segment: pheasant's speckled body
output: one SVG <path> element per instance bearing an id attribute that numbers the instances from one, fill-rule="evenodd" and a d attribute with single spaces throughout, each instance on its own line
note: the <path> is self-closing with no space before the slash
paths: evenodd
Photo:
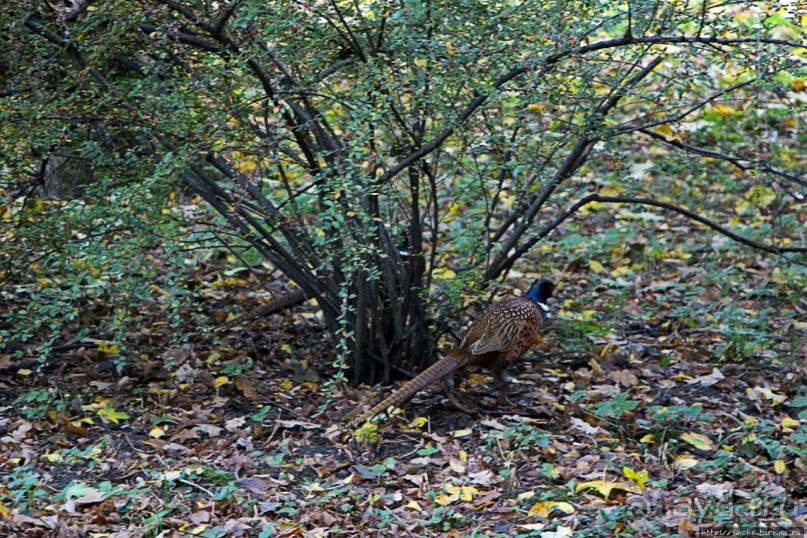
<path id="1" fill-rule="evenodd" d="M 356 423 L 360 424 L 393 406 L 397 407 L 403 404 L 419 390 L 465 366 L 481 366 L 496 371 L 502 371 L 538 343 L 538 335 L 546 320 L 545 301 L 551 296 L 554 286 L 551 282 L 542 281 L 534 283 L 525 297 L 514 297 L 505 299 L 488 307 L 480 317 L 473 322 L 459 346 L 442 359 L 427 369 L 356 419 Z"/>

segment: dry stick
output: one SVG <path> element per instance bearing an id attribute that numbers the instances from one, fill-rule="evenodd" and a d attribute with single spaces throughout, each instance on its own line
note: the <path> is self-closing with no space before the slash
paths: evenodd
<path id="1" fill-rule="evenodd" d="M 215 332 L 220 332 L 232 327 L 259 317 L 265 317 L 298 305 L 306 301 L 308 296 L 303 289 L 296 289 L 283 294 L 264 305 L 260 306 L 254 310 L 245 313 L 215 328 Z"/>

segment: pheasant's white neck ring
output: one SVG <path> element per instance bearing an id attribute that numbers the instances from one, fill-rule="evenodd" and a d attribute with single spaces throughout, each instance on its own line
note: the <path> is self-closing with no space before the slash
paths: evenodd
<path id="1" fill-rule="evenodd" d="M 536 302 L 536 303 L 544 312 L 548 312 L 549 311 L 549 307 L 544 303 L 540 302 Z"/>

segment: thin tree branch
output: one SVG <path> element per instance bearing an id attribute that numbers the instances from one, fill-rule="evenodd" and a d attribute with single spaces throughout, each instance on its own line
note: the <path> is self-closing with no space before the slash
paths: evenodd
<path id="1" fill-rule="evenodd" d="M 683 151 L 696 154 L 702 156 L 726 161 L 744 171 L 752 169 L 757 169 L 798 184 L 807 188 L 807 181 L 796 176 L 770 167 L 764 159 L 754 159 L 739 157 L 697 147 L 678 140 L 668 138 L 661 134 L 647 129 L 638 129 L 639 132 L 649 137 L 663 142 Z"/>
<path id="2" fill-rule="evenodd" d="M 511 69 L 492 83 L 490 91 L 475 96 L 455 118 L 451 125 L 443 129 L 429 142 L 423 145 L 405 157 L 377 179 L 376 184 L 388 182 L 404 169 L 410 166 L 442 145 L 445 140 L 497 91 L 514 79 L 538 67 L 541 74 L 546 73 L 551 67 L 567 58 L 608 49 L 636 45 L 677 44 L 703 44 L 740 45 L 748 43 L 777 45 L 796 48 L 804 47 L 803 44 L 781 39 L 759 38 L 722 38 L 698 36 L 694 37 L 682 36 L 639 36 L 626 35 L 619 38 L 602 41 L 556 53 L 536 62 L 530 63 Z"/>
<path id="3" fill-rule="evenodd" d="M 781 247 L 774 245 L 762 243 L 751 239 L 746 238 L 688 209 L 669 203 L 646 198 L 639 198 L 619 196 L 602 196 L 597 194 L 591 201 L 603 203 L 636 204 L 647 205 L 669 210 L 680 214 L 690 219 L 700 223 L 737 242 L 758 250 L 778 255 L 786 253 L 802 253 L 807 252 L 807 247 Z"/>
<path id="4" fill-rule="evenodd" d="M 688 209 L 669 203 L 647 198 L 619 196 L 603 196 L 596 193 L 592 193 L 582 198 L 554 219 L 542 229 L 517 248 L 512 253 L 503 264 L 503 269 L 509 269 L 515 262 L 535 245 L 586 205 L 593 202 L 623 204 L 636 204 L 657 207 L 678 213 L 707 227 L 737 242 L 758 250 L 777 255 L 789 253 L 807 253 L 807 247 L 781 247 L 752 240 L 735 233 L 721 225 Z"/>
<path id="5" fill-rule="evenodd" d="M 508 253 L 514 248 L 533 222 L 538 213 L 561 183 L 573 175 L 586 161 L 598 139 L 583 136 L 579 140 L 555 175 L 531 202 L 524 217 L 519 224 L 507 238 L 503 240 L 496 256 L 485 271 L 485 279 L 491 279 L 501 275 L 503 271 L 508 270 L 504 266 L 509 259 Z M 597 107 L 593 116 L 603 118 L 617 105 L 619 101 L 627 92 L 629 88 L 637 84 L 646 77 L 662 62 L 662 58 L 658 57 L 652 60 L 637 73 L 618 87 L 605 99 Z"/>
<path id="6" fill-rule="evenodd" d="M 616 128 L 616 132 L 620 134 L 661 125 L 678 122 L 682 120 L 694 112 L 701 109 L 718 98 L 759 81 L 759 78 L 754 78 L 720 90 L 675 115 L 666 117 L 652 122 L 636 125 L 638 119 Z"/>

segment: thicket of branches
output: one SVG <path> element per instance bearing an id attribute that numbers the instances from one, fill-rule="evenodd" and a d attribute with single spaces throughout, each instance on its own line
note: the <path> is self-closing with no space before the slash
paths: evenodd
<path id="1" fill-rule="evenodd" d="M 803 230 L 792 211 L 804 194 L 803 158 L 776 137 L 803 136 L 803 29 L 794 3 L 628 2 L 333 1 L 81 1 L 72 4 L 8 1 L 0 10 L 4 31 L 0 86 L 0 144 L 7 227 L 44 226 L 42 218 L 31 224 L 27 218 L 50 197 L 63 216 L 104 205 L 107 217 L 93 220 L 100 234 L 138 220 L 133 207 L 161 207 L 180 185 L 202 198 L 236 233 L 317 302 L 356 381 L 389 377 L 394 367 L 428 360 L 453 302 L 438 317 L 436 300 L 501 280 L 535 246 L 588 203 L 642 204 L 684 215 L 750 246 L 783 256 L 804 256 Z M 669 193 L 644 192 L 626 149 L 664 151 L 684 175 L 727 166 L 737 169 L 737 193 L 775 197 L 780 224 L 765 237 L 751 237 L 742 226 L 717 221 L 698 207 L 680 207 Z M 609 173 L 598 184 L 575 180 L 584 168 L 607 160 Z M 38 254 L 12 233 L 6 238 L 19 263 Z M 61 240 L 82 240 L 67 230 Z"/>

